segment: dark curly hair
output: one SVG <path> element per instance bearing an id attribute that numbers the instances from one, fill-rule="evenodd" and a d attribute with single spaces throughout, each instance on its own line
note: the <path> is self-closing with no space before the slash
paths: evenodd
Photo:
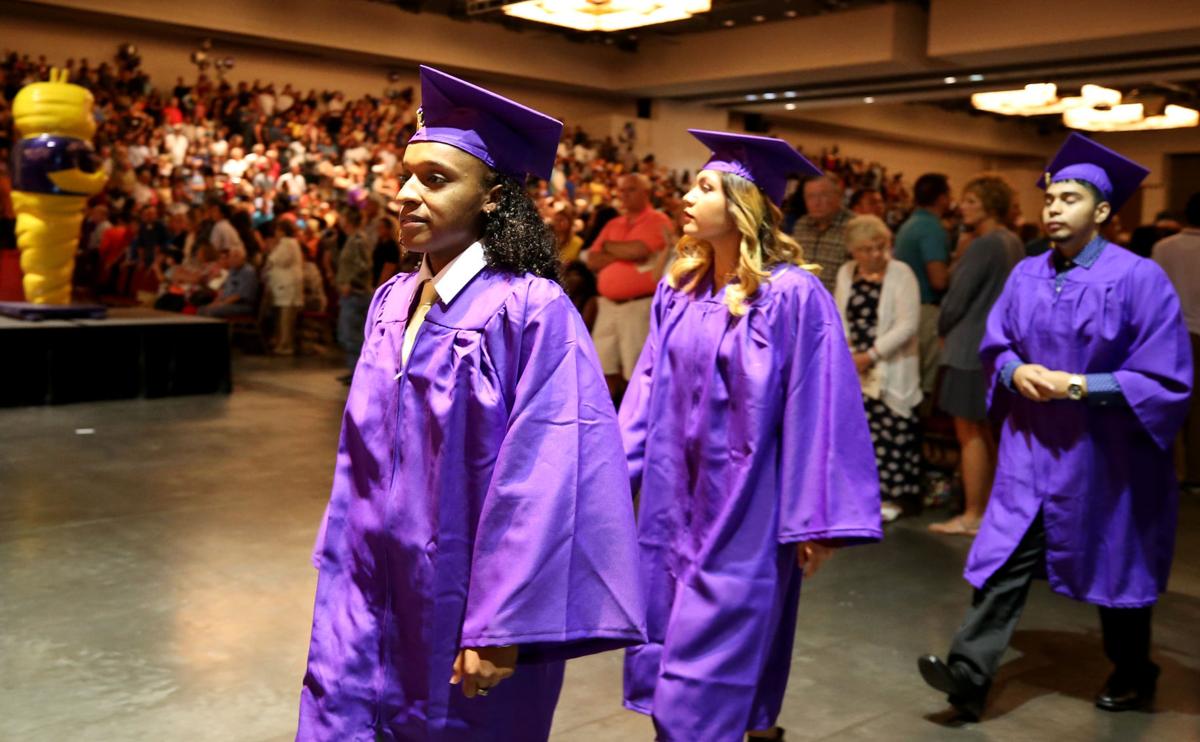
<path id="1" fill-rule="evenodd" d="M 530 273 L 560 283 L 560 264 L 553 234 L 543 220 L 523 184 L 511 177 L 492 171 L 485 181 L 485 187 L 489 189 L 499 184 L 500 189 L 497 208 L 485 214 L 482 239 L 487 263 L 493 268 L 519 274 Z"/>

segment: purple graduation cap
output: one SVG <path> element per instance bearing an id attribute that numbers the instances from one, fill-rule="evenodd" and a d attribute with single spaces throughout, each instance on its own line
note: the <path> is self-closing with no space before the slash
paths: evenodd
<path id="1" fill-rule="evenodd" d="M 422 64 L 420 71 L 422 105 L 418 110 L 418 129 L 409 142 L 437 142 L 451 145 L 476 157 L 495 170 L 522 181 L 529 173 L 545 180 L 550 177 L 556 157 L 557 147 L 563 128 L 562 122 L 490 91 Z"/>
<path id="2" fill-rule="evenodd" d="M 1095 186 L 1109 204 L 1114 214 L 1125 204 L 1149 173 L 1148 169 L 1108 148 L 1078 133 L 1072 133 L 1053 158 L 1039 184 L 1043 190 L 1052 183 L 1067 180 L 1079 180 Z"/>
<path id="3" fill-rule="evenodd" d="M 707 130 L 689 129 L 689 133 L 710 149 L 713 155 L 701 169 L 715 170 L 740 176 L 755 184 L 775 205 L 780 205 L 785 195 L 787 179 L 791 176 L 819 176 L 824 173 L 784 141 L 776 138 Z"/>

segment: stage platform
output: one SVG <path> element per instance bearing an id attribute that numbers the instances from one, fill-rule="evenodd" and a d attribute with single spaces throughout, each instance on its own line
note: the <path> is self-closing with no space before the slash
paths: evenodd
<path id="1" fill-rule="evenodd" d="M 0 316 L 0 407 L 70 403 L 86 401 L 219 393 L 231 391 L 230 329 L 224 321 L 140 308 L 113 308 L 105 319 L 23 321 Z"/>

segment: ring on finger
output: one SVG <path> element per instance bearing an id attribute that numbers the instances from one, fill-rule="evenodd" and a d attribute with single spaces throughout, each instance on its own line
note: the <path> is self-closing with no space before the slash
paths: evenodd
<path id="1" fill-rule="evenodd" d="M 485 697 L 489 694 L 489 688 L 483 688 L 481 687 L 476 690 L 477 695 Z"/>

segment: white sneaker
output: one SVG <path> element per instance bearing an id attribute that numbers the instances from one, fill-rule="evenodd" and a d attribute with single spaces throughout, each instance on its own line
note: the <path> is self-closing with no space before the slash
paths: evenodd
<path id="1" fill-rule="evenodd" d="M 894 521 L 900 517 L 903 513 L 902 507 L 893 502 L 883 502 L 881 505 L 881 518 L 884 523 L 889 523 Z"/>

